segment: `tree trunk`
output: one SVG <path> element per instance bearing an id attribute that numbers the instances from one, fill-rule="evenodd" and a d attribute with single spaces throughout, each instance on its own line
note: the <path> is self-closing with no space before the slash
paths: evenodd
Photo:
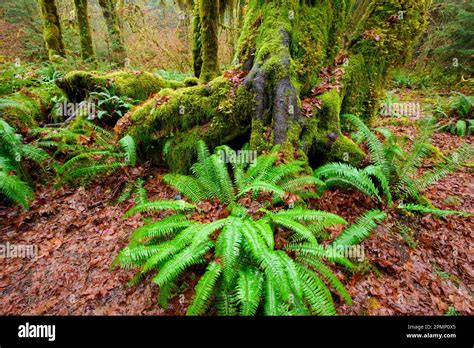
<path id="1" fill-rule="evenodd" d="M 378 102 L 389 78 L 390 68 L 403 63 L 415 41 L 425 27 L 429 0 L 372 0 L 361 17 L 359 8 L 349 0 L 315 1 L 283 0 L 274 1 L 250 0 L 247 5 L 236 55 L 234 70 L 214 79 L 207 84 L 174 90 L 163 90 L 150 100 L 133 110 L 120 120 L 116 128 L 117 136 L 127 132 L 144 145 L 144 153 L 155 153 L 156 149 L 167 148 L 166 160 L 173 171 L 186 171 L 193 162 L 195 142 L 200 138 L 212 146 L 234 141 L 241 143 L 250 139 L 251 148 L 261 151 L 280 143 L 282 151 L 290 157 L 308 159 L 314 164 L 330 161 L 345 161 L 355 165 L 362 161 L 364 154 L 360 148 L 341 132 L 340 114 L 355 113 L 369 122 L 378 110 Z M 203 50 L 208 32 L 201 16 Z M 355 29 L 350 26 L 355 11 L 360 18 Z M 206 59 L 203 51 L 203 71 L 200 78 L 205 71 Z"/>
<path id="2" fill-rule="evenodd" d="M 220 71 L 218 61 L 218 24 L 219 14 L 217 1 L 213 0 L 199 0 L 200 19 L 201 31 L 201 37 L 202 49 L 201 53 L 202 61 L 202 65 L 200 77 L 201 81 L 208 82 L 219 75 Z"/>
<path id="3" fill-rule="evenodd" d="M 76 15 L 79 31 L 80 36 L 81 52 L 81 56 L 84 61 L 95 61 L 95 55 L 92 40 L 91 33 L 88 16 L 88 4 L 87 0 L 74 0 L 75 6 Z"/>
<path id="4" fill-rule="evenodd" d="M 202 55 L 201 57 L 202 52 L 201 31 L 201 24 L 199 7 L 199 3 L 195 1 L 193 11 L 193 33 L 192 31 L 193 39 L 192 53 L 193 55 L 193 70 L 195 78 L 199 78 L 201 74 L 202 62 Z"/>
<path id="5" fill-rule="evenodd" d="M 117 13 L 116 5 L 114 0 L 99 0 L 99 4 L 102 10 L 103 16 L 105 20 L 111 44 L 112 50 L 112 60 L 120 66 L 124 65 L 126 56 L 125 46 L 123 41 L 122 34 L 120 28 L 120 22 Z"/>
<path id="6" fill-rule="evenodd" d="M 65 57 L 65 50 L 62 35 L 60 21 L 56 5 L 55 0 L 39 0 L 39 6 L 43 21 L 43 35 L 47 50 L 50 61 L 54 61 L 61 57 Z"/>

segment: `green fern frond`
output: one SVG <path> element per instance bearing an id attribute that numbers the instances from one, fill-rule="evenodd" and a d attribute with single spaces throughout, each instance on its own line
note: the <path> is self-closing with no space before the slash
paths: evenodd
<path id="1" fill-rule="evenodd" d="M 299 254 L 312 258 L 313 257 L 317 259 L 326 259 L 333 262 L 340 264 L 349 268 L 353 268 L 352 262 L 342 255 L 341 251 L 337 247 L 323 247 L 322 245 L 318 245 L 306 243 L 290 243 L 285 246 L 285 250 L 292 251 L 296 252 L 299 256 Z"/>
<path id="2" fill-rule="evenodd" d="M 235 220 L 231 221 L 223 229 L 216 242 L 216 257 L 221 259 L 223 266 L 223 277 L 226 283 L 230 284 L 235 277 L 239 259 L 241 252 L 242 236 L 238 225 Z"/>
<path id="3" fill-rule="evenodd" d="M 280 197 L 284 197 L 285 195 L 285 191 L 273 184 L 267 183 L 269 182 L 259 181 L 254 181 L 252 184 L 248 185 L 245 189 L 241 190 L 239 194 L 235 197 L 239 197 L 250 191 L 257 192 L 267 192 L 275 194 Z"/>
<path id="4" fill-rule="evenodd" d="M 328 187 L 335 185 L 345 185 L 352 186 L 372 198 L 380 199 L 378 191 L 371 179 L 365 173 L 350 165 L 345 163 L 329 163 L 320 167 L 314 171 L 314 176 L 319 179 L 323 180 Z"/>
<path id="5" fill-rule="evenodd" d="M 135 165 L 137 161 L 137 153 L 135 140 L 129 135 L 126 135 L 118 141 L 118 142 L 122 148 L 125 152 L 125 156 L 126 164 L 128 165 L 135 166 Z"/>
<path id="6" fill-rule="evenodd" d="M 161 268 L 157 275 L 153 278 L 153 282 L 157 284 L 161 287 L 173 281 L 187 268 L 195 264 L 204 262 L 203 255 L 213 246 L 214 242 L 206 242 L 185 249 L 164 264 Z"/>
<path id="7" fill-rule="evenodd" d="M 33 191 L 26 183 L 21 180 L 16 176 L 12 176 L 3 171 L 0 171 L 0 191 L 8 198 L 14 202 L 22 205 L 25 209 L 29 208 L 28 200 L 33 199 Z"/>
<path id="8" fill-rule="evenodd" d="M 132 233 L 131 238 L 132 241 L 140 241 L 141 239 L 150 238 L 167 237 L 171 236 L 175 234 L 183 229 L 195 224 L 194 222 L 186 219 L 180 220 L 182 221 L 174 219 L 170 221 L 165 219 L 164 220 L 145 225 L 137 229 Z"/>
<path id="9" fill-rule="evenodd" d="M 240 270 L 236 288 L 236 298 L 240 306 L 240 314 L 244 316 L 251 316 L 255 314 L 259 306 L 260 301 L 262 292 L 263 281 L 263 277 L 261 273 L 256 269 L 247 267 Z"/>
<path id="10" fill-rule="evenodd" d="M 325 285 L 317 276 L 314 272 L 310 270 L 303 266 L 299 266 L 298 271 L 302 280 L 302 284 L 303 288 L 304 296 L 308 303 L 313 313 L 318 315 L 331 316 L 336 315 L 336 311 L 334 307 L 333 300 L 330 292 Z"/>
<path id="11" fill-rule="evenodd" d="M 201 184 L 198 180 L 192 177 L 184 175 L 178 174 L 166 174 L 163 178 L 166 183 L 170 185 L 176 189 L 185 196 L 189 198 L 193 203 L 197 203 L 203 200 L 212 198 L 205 192 L 205 190 Z"/>
<path id="12" fill-rule="evenodd" d="M 443 217 L 451 215 L 456 215 L 469 217 L 474 215 L 470 213 L 466 212 L 451 210 L 445 210 L 427 207 L 422 205 L 408 203 L 410 204 L 399 204 L 398 208 L 403 210 L 412 211 L 424 214 L 431 214 L 438 217 Z"/>
<path id="13" fill-rule="evenodd" d="M 138 205 L 134 207 L 129 210 L 124 214 L 123 219 L 125 219 L 134 214 L 140 212 L 145 212 L 161 210 L 169 210 L 182 211 L 191 210 L 195 209 L 195 206 L 182 200 L 163 200 L 159 201 L 146 202 Z"/>
<path id="14" fill-rule="evenodd" d="M 193 301 L 189 307 L 188 307 L 186 315 L 196 316 L 204 314 L 208 308 L 218 279 L 222 271 L 222 266 L 215 262 L 211 262 L 208 266 L 206 271 L 199 281 L 195 288 L 195 295 Z"/>
<path id="15" fill-rule="evenodd" d="M 347 228 L 336 238 L 332 244 L 333 246 L 342 245 L 354 245 L 358 243 L 369 236 L 372 230 L 377 227 L 377 222 L 381 222 L 387 217 L 386 213 L 379 210 L 370 210 L 361 217 L 353 224 Z"/>
<path id="16" fill-rule="evenodd" d="M 318 243 L 312 232 L 305 226 L 300 223 L 282 216 L 275 215 L 272 216 L 272 221 L 278 224 L 291 230 L 301 237 L 301 240 L 305 240 L 313 244 L 318 244 Z"/>
<path id="17" fill-rule="evenodd" d="M 364 122 L 354 115 L 346 114 L 341 117 L 347 119 L 354 124 L 358 131 L 362 134 L 364 139 L 367 143 L 373 163 L 381 167 L 386 177 L 390 176 L 389 167 L 385 156 L 384 145 L 377 137 L 364 123 Z"/>
<path id="18" fill-rule="evenodd" d="M 299 256 L 298 260 L 307 266 L 311 267 L 319 273 L 327 282 L 341 297 L 343 299 L 350 305 L 352 304 L 352 299 L 344 286 L 340 281 L 334 274 L 330 268 L 320 261 L 313 258 L 308 258 L 303 256 Z"/>
<path id="19" fill-rule="evenodd" d="M 293 220 L 300 221 L 306 221 L 325 222 L 326 227 L 328 227 L 339 224 L 347 224 L 347 221 L 342 217 L 336 214 L 331 213 L 323 211 L 313 210 L 297 207 L 295 208 L 286 210 L 282 210 L 276 213 L 272 213 L 271 216 L 285 217 Z"/>

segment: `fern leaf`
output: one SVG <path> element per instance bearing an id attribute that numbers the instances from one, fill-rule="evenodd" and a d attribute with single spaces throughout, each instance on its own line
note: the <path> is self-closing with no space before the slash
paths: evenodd
<path id="1" fill-rule="evenodd" d="M 129 210 L 124 214 L 123 219 L 125 219 L 134 214 L 140 212 L 145 212 L 161 210 L 169 210 L 182 211 L 191 210 L 195 209 L 195 206 L 182 200 L 163 200 L 159 201 L 146 202 L 138 205 L 134 207 Z"/>
<path id="2" fill-rule="evenodd" d="M 211 262 L 208 266 L 206 271 L 199 281 L 195 288 L 195 295 L 192 304 L 188 307 L 186 315 L 196 316 L 204 314 L 210 304 L 211 298 L 216 285 L 217 280 L 220 275 L 222 271 L 222 266 L 215 262 Z"/>
<path id="3" fill-rule="evenodd" d="M 244 316 L 254 316 L 259 306 L 262 290 L 263 280 L 263 276 L 258 270 L 247 267 L 242 269 L 239 273 L 239 277 L 237 281 L 236 292 L 236 298 L 239 303 L 241 307 L 240 314 Z"/>
<path id="4" fill-rule="evenodd" d="M 387 214 L 379 210 L 370 210 L 361 217 L 355 223 L 344 230 L 334 241 L 331 245 L 353 245 L 358 243 L 369 236 L 370 232 L 377 227 L 377 222 L 382 222 L 386 218 Z"/>

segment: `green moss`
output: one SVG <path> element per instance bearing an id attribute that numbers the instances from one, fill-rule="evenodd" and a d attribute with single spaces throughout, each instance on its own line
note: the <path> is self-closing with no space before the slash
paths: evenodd
<path id="1" fill-rule="evenodd" d="M 129 97 L 136 100 L 145 100 L 152 94 L 159 91 L 164 88 L 175 88 L 182 87 L 183 83 L 170 80 L 166 80 L 160 77 L 147 72 L 134 73 L 125 71 L 119 71 L 108 74 L 101 74 L 92 72 L 80 71 L 72 71 L 65 76 L 58 83 L 59 87 L 63 90 L 71 101 L 81 101 L 88 97 L 89 93 L 104 90 L 102 89 L 114 87 L 114 93 L 120 96 Z"/>
<path id="2" fill-rule="evenodd" d="M 358 24 L 350 44 L 349 61 L 344 80 L 345 91 L 344 89 L 343 113 L 349 113 L 357 115 L 369 122 L 375 115 L 379 108 L 379 100 L 389 80 L 391 68 L 402 65 L 410 56 L 413 45 L 426 27 L 429 0 L 412 1 L 408 0 L 384 0 L 370 3 L 365 16 Z"/>
<path id="3" fill-rule="evenodd" d="M 76 14 L 76 18 L 78 23 L 79 32 L 81 48 L 81 56 L 83 60 L 88 61 L 95 61 L 95 55 L 92 40 L 89 21 L 88 16 L 88 4 L 87 0 L 74 0 Z"/>
<path id="4" fill-rule="evenodd" d="M 220 71 L 218 61 L 218 25 L 219 17 L 218 8 L 214 0 L 199 0 L 201 33 L 201 42 L 202 46 L 201 51 L 202 65 L 200 75 L 201 81 L 208 82 L 219 75 Z"/>
<path id="5" fill-rule="evenodd" d="M 57 8 L 54 0 L 39 0 L 38 4 L 39 6 L 43 21 L 43 35 L 50 61 L 57 61 L 65 56 L 65 50 L 62 35 L 60 21 Z"/>
<path id="6" fill-rule="evenodd" d="M 158 144 L 154 148 L 162 148 L 168 140 L 166 160 L 172 171 L 187 172 L 194 161 L 194 148 L 197 140 L 203 140 L 211 147 L 226 143 L 249 131 L 250 118 L 253 113 L 253 94 L 242 88 L 235 90 L 233 86 L 226 78 L 218 77 L 206 85 L 193 86 L 176 90 L 164 89 L 158 93 L 157 98 L 163 102 L 158 105 L 156 99 L 150 99 L 132 111 L 130 117 L 131 125 L 121 131 L 134 137 L 140 146 L 148 148 L 152 144 Z"/>

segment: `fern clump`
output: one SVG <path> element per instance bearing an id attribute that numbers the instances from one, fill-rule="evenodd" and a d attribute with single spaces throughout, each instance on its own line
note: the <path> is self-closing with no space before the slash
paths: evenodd
<path id="1" fill-rule="evenodd" d="M 350 268 L 353 264 L 345 255 L 342 247 L 356 243 L 369 234 L 382 217 L 379 213 L 374 213 L 345 231 L 345 237 L 329 246 L 321 245 L 318 237 L 323 229 L 336 225 L 347 224 L 346 220 L 336 214 L 308 209 L 300 205 L 291 209 L 286 206 L 273 209 L 271 204 L 255 213 L 240 203 L 238 197 L 265 192 L 277 203 L 285 195 L 298 193 L 309 184 L 320 182 L 301 175 L 304 171 L 300 162 L 290 162 L 277 165 L 275 152 L 258 157 L 254 167 L 234 162 L 232 176 L 226 165 L 215 152 L 212 156 L 203 142 L 198 144 L 198 161 L 193 167 L 193 176 L 169 174 L 164 179 L 193 203 L 180 200 L 147 202 L 136 206 L 126 213 L 125 218 L 135 213 L 159 210 L 175 211 L 175 214 L 146 224 L 132 233 L 130 244 L 120 252 L 114 263 L 127 268 L 138 267 L 139 271 L 132 281 L 133 285 L 151 271 L 155 274 L 153 280 L 160 288 L 160 304 L 165 307 L 167 298 L 185 271 L 196 265 L 205 265 L 205 271 L 196 285 L 193 300 L 187 310 L 187 315 L 202 315 L 208 313 L 211 307 L 216 309 L 219 315 L 332 315 L 336 313 L 331 289 L 345 301 L 351 304 L 351 299 L 346 289 L 329 267 L 328 263 L 336 263 Z M 200 201 L 217 199 L 228 213 L 222 218 L 195 219 Z M 230 151 L 226 146 L 217 150 Z"/>
<path id="2" fill-rule="evenodd" d="M 432 169 L 420 176 L 417 172 L 423 162 L 432 152 L 431 137 L 436 128 L 433 118 L 426 118 L 421 120 L 419 126 L 420 131 L 416 138 L 408 149 L 404 150 L 403 141 L 386 128 L 369 129 L 359 118 L 353 115 L 344 115 L 344 117 L 354 124 L 358 130 L 357 137 L 360 141 L 366 141 L 369 149 L 372 164 L 362 169 L 355 168 L 347 164 L 337 163 L 329 163 L 315 170 L 314 174 L 316 178 L 323 181 L 327 187 L 336 185 L 341 186 L 351 186 L 379 201 L 383 196 L 390 207 L 394 199 L 426 205 L 428 201 L 422 195 L 423 191 L 436 182 L 455 170 L 474 155 L 474 148 L 468 144 L 463 145 L 446 157 Z M 384 141 L 380 140 L 376 133 L 382 134 Z"/>
<path id="3" fill-rule="evenodd" d="M 134 166 L 137 161 L 137 151 L 134 139 L 128 135 L 119 140 L 115 146 L 112 134 L 104 129 L 86 120 L 78 120 L 78 122 L 65 128 L 56 128 L 34 129 L 34 133 L 40 134 L 40 139 L 37 145 L 50 149 L 55 149 L 53 156 L 58 158 L 62 157 L 63 163 L 56 166 L 57 180 L 57 186 L 67 183 L 85 183 L 95 178 L 100 174 L 111 172 L 120 168 L 128 166 Z"/>
<path id="4" fill-rule="evenodd" d="M 43 166 L 49 157 L 48 153 L 30 144 L 24 144 L 22 136 L 16 133 L 14 129 L 5 121 L 0 118 L 0 191 L 10 200 L 21 205 L 25 208 L 29 207 L 28 201 L 33 198 L 33 191 L 28 183 L 29 179 L 25 165 L 25 160 L 29 160 Z"/>

